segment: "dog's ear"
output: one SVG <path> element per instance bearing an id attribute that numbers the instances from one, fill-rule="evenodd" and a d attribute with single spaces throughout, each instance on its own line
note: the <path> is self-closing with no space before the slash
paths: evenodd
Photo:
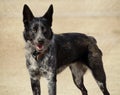
<path id="1" fill-rule="evenodd" d="M 48 22 L 51 27 L 52 25 L 52 21 L 53 9 L 53 5 L 51 4 L 48 9 L 47 12 L 43 15 L 43 19 L 44 17 Z"/>
<path id="2" fill-rule="evenodd" d="M 28 6 L 25 4 L 23 8 L 23 20 L 24 24 L 26 24 L 34 18 L 33 14 Z"/>

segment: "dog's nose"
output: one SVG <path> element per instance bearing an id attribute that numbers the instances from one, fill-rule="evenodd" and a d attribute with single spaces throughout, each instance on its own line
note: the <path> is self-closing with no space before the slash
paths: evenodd
<path id="1" fill-rule="evenodd" d="M 44 40 L 42 39 L 38 39 L 39 44 L 44 44 Z"/>

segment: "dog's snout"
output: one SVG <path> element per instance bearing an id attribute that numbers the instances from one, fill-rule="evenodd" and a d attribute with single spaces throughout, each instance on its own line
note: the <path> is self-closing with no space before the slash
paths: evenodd
<path id="1" fill-rule="evenodd" d="M 39 44 L 44 44 L 44 40 L 42 39 L 38 39 Z"/>

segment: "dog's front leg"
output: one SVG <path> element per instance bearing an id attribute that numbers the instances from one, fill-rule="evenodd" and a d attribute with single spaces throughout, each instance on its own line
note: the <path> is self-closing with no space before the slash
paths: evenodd
<path id="1" fill-rule="evenodd" d="M 40 81 L 39 80 L 35 80 L 31 78 L 31 88 L 32 86 L 33 95 L 41 95 L 40 85 Z"/>
<path id="2" fill-rule="evenodd" d="M 57 75 L 53 74 L 49 76 L 51 77 L 48 78 L 48 91 L 49 95 L 56 95 L 56 76 Z"/>

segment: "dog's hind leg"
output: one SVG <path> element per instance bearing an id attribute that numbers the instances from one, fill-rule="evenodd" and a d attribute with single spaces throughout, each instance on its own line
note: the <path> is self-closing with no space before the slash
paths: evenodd
<path id="1" fill-rule="evenodd" d="M 93 75 L 97 83 L 104 95 L 110 95 L 107 89 L 106 84 L 106 77 L 103 66 L 102 57 L 102 53 L 99 48 L 95 45 L 91 45 L 87 48 L 89 49 L 88 58 L 88 66 L 92 72 Z"/>
<path id="2" fill-rule="evenodd" d="M 81 90 L 82 94 L 83 95 L 88 95 L 87 92 L 87 91 L 84 85 L 83 80 L 83 76 L 85 73 L 87 69 L 85 66 L 80 63 L 75 63 L 73 64 L 72 64 L 69 66 L 73 77 L 73 80 L 76 86 Z"/>

